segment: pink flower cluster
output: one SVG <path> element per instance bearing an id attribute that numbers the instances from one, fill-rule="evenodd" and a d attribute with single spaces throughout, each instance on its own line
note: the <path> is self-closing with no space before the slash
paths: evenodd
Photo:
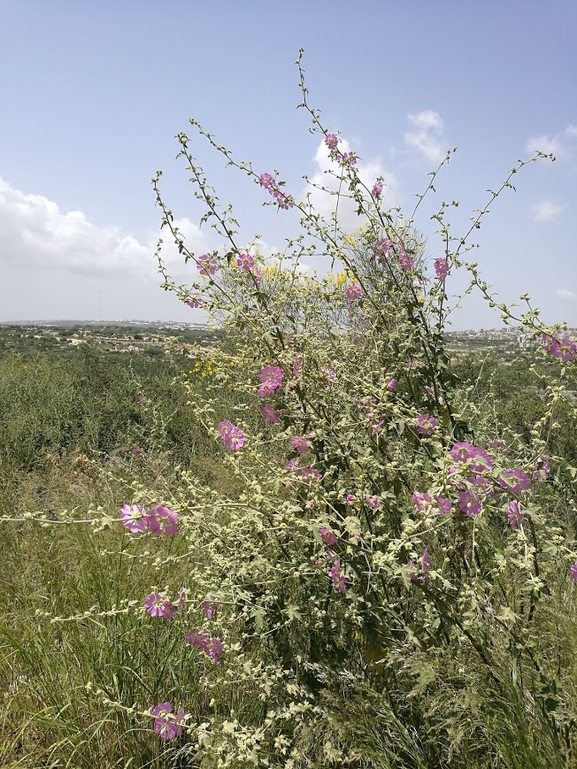
<path id="1" fill-rule="evenodd" d="M 286 210 L 290 209 L 294 207 L 294 199 L 291 195 L 287 195 L 281 191 L 278 184 L 272 175 L 268 173 L 264 173 L 259 176 L 259 184 L 270 193 L 277 203 L 280 208 Z"/>
<path id="2" fill-rule="evenodd" d="M 358 158 L 354 152 L 348 152 L 342 153 L 338 148 L 339 138 L 333 133 L 329 133 L 325 135 L 325 143 L 329 151 L 329 157 L 333 160 L 338 162 L 343 166 L 356 166 Z"/>
<path id="3" fill-rule="evenodd" d="M 185 634 L 185 639 L 191 646 L 200 647 L 211 660 L 216 664 L 218 664 L 223 653 L 224 649 L 222 641 L 215 637 L 210 637 L 201 626 L 192 630 Z"/>
<path id="4" fill-rule="evenodd" d="M 376 199 L 380 198 L 382 194 L 383 190 L 383 181 L 379 179 L 374 184 L 371 191 L 372 196 Z"/>
<path id="5" fill-rule="evenodd" d="M 228 420 L 222 420 L 218 426 L 218 431 L 221 439 L 226 448 L 235 451 L 243 447 L 246 437 L 242 429 L 234 425 Z"/>
<path id="6" fill-rule="evenodd" d="M 151 709 L 151 715 L 155 717 L 154 724 L 154 730 L 159 733 L 161 738 L 168 741 L 182 735 L 182 729 L 181 725 L 185 712 L 182 708 L 173 714 L 172 718 L 167 717 L 172 713 L 172 706 L 169 701 L 164 703 L 160 703 Z"/>
<path id="7" fill-rule="evenodd" d="M 259 376 L 261 384 L 258 386 L 257 393 L 260 397 L 266 397 L 272 395 L 278 388 L 282 387 L 283 377 L 283 369 L 275 366 L 267 365 L 261 369 Z"/>
<path id="8" fill-rule="evenodd" d="M 159 505 L 151 509 L 146 509 L 137 504 L 132 506 L 125 504 L 120 511 L 120 519 L 124 527 L 132 533 L 142 533 L 149 531 L 157 535 L 172 535 L 178 533 L 178 513 L 165 506 Z"/>
<path id="9" fill-rule="evenodd" d="M 577 358 L 577 343 L 566 337 L 559 339 L 543 333 L 542 338 L 544 349 L 554 357 L 563 362 L 574 362 Z"/>

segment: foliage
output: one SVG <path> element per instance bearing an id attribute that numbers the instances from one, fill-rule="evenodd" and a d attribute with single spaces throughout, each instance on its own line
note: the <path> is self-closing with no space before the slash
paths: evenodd
<path id="1" fill-rule="evenodd" d="M 77 605 L 62 606 L 74 579 L 63 580 L 57 617 L 48 608 L 38 616 L 43 651 L 30 660 L 17 629 L 4 622 L 5 649 L 47 687 L 35 690 L 35 703 L 43 701 L 53 734 L 64 717 L 47 692 L 63 681 L 64 671 L 46 652 L 52 644 L 87 663 L 79 648 L 87 625 L 95 660 L 71 676 L 82 695 L 73 706 L 87 712 L 83 732 L 48 746 L 52 757 L 73 746 L 73 758 L 106 745 L 108 766 L 137 755 L 141 766 L 267 767 L 565 767 L 575 764 L 575 613 L 574 480 L 576 473 L 555 425 L 560 417 L 574 419 L 574 406 L 563 395 L 577 349 L 558 329 L 544 328 L 526 296 L 524 314 L 497 304 L 502 317 L 534 340 L 538 394 L 524 431 L 505 403 L 489 408 L 496 385 L 481 393 L 475 377 L 459 382 L 445 349 L 444 330 L 451 307 L 446 286 L 456 269 L 469 270 L 471 286 L 495 303 L 475 264 L 464 264 L 471 237 L 494 201 L 528 160 L 520 163 L 473 218 L 469 231 L 454 237 L 446 220 L 448 203 L 437 211 L 440 254 L 429 266 L 415 220 L 419 207 L 406 218 L 381 206 L 382 182 L 365 185 L 356 168 L 356 155 L 339 151 L 339 139 L 322 125 L 319 113 L 310 107 L 299 58 L 304 106 L 333 160 L 335 215 L 326 220 L 288 190 L 276 173 L 255 174 L 250 164 L 239 162 L 194 120 L 191 125 L 234 167 L 247 174 L 282 213 L 297 209 L 302 232 L 277 259 L 267 259 L 254 247 L 241 247 L 231 208 L 222 208 L 192 155 L 187 135 L 178 134 L 181 152 L 210 222 L 229 244 L 222 252 L 198 255 L 189 250 L 154 182 L 165 225 L 186 261 L 197 265 L 199 277 L 192 287 L 174 285 L 158 257 L 166 285 L 192 306 L 205 306 L 221 324 L 228 344 L 184 379 L 194 424 L 214 447 L 213 460 L 226 474 L 219 484 L 193 465 L 155 483 L 132 483 L 133 496 L 120 513 L 102 508 L 91 516 L 98 533 L 78 536 L 95 582 L 102 580 L 90 548 L 101 549 L 112 585 L 98 591 L 99 604 L 87 606 L 80 569 Z M 353 201 L 362 225 L 354 234 L 341 230 L 337 213 L 341 200 Z M 302 260 L 313 255 L 325 258 L 328 268 L 320 274 L 302 274 Z M 117 759 L 108 734 L 130 746 Z M 55 514 L 56 520 L 78 528 L 71 515 Z M 552 356 L 563 365 L 553 372 L 543 362 Z M 152 732 L 139 748 L 135 731 Z M 48 515 L 35 515 L 42 527 L 52 525 Z M 434 194 L 435 171 L 424 194 Z"/>

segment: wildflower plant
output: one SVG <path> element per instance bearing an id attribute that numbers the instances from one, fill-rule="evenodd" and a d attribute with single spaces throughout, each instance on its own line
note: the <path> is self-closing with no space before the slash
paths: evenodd
<path id="1" fill-rule="evenodd" d="M 505 445 L 470 404 L 465 408 L 445 347 L 445 327 L 452 308 L 447 287 L 456 269 L 470 272 L 469 292 L 477 288 L 503 319 L 542 344 L 542 350 L 570 366 L 575 343 L 542 325 L 525 296 L 526 312 L 496 304 L 475 263 L 465 263 L 471 238 L 494 202 L 528 161 L 520 162 L 459 237 L 451 233 L 444 201 L 433 218 L 438 226 L 435 258 L 429 263 L 415 220 L 424 195 L 433 195 L 435 178 L 453 155 L 450 150 L 409 216 L 383 208 L 381 180 L 367 187 L 358 173 L 356 154 L 341 152 L 339 136 L 324 126 L 318 111 L 310 107 L 299 57 L 303 102 L 314 132 L 324 138 L 338 183 L 334 215 L 325 220 L 283 183 L 279 173 L 258 173 L 220 146 L 194 119 L 190 124 L 232 166 L 273 196 L 281 215 L 290 208 L 299 212 L 302 233 L 273 264 L 257 254 L 248 260 L 230 209 L 222 209 L 191 153 L 189 137 L 179 133 L 180 153 L 207 208 L 206 218 L 226 242 L 210 282 L 192 287 L 226 330 L 238 356 L 248 361 L 245 382 L 238 382 L 246 397 L 216 426 L 205 403 L 195 406 L 208 431 L 216 428 L 226 448 L 235 491 L 218 497 L 190 479 L 194 502 L 187 511 L 189 536 L 204 547 L 206 556 L 190 577 L 218 592 L 223 607 L 217 616 L 224 650 L 222 689 L 229 678 L 264 703 L 261 714 L 243 718 L 240 711 L 210 720 L 211 747 L 228 766 L 257 760 L 273 766 L 327 765 L 327 755 L 337 765 L 444 766 L 456 757 L 475 767 L 502 761 L 515 729 L 538 723 L 543 744 L 567 754 L 568 700 L 558 682 L 561 647 L 548 624 L 547 596 L 554 590 L 569 590 L 575 554 L 556 522 L 547 515 L 546 479 L 576 474 L 559 456 L 546 472 L 534 473 L 547 449 L 547 432 L 554 417 L 555 399 L 527 445 Z M 472 716 L 457 700 L 469 685 L 482 690 L 473 741 L 455 737 Z M 382 726 L 365 742 L 341 736 L 357 706 L 375 726 L 386 712 Z M 186 259 L 196 259 L 175 227 L 159 191 L 159 174 L 154 183 L 165 226 Z M 338 199 L 353 200 L 361 226 L 353 235 L 340 227 Z M 492 729 L 496 712 L 516 702 L 508 739 Z M 324 257 L 326 269 L 311 277 L 299 269 L 303 257 Z M 186 640 L 207 650 L 213 638 L 199 628 Z M 218 537 L 203 515 L 208 508 L 218 510 Z M 420 729 L 419 764 L 411 737 Z M 165 284 L 186 297 L 165 271 Z"/>
<path id="2" fill-rule="evenodd" d="M 163 225 L 185 259 L 198 267 L 191 286 L 175 285 L 157 252 L 164 283 L 186 304 L 207 309 L 224 332 L 230 354 L 237 362 L 232 395 L 230 371 L 218 365 L 201 393 L 189 379 L 190 406 L 227 472 L 227 485 L 218 489 L 192 472 L 182 472 L 182 486 L 166 504 L 125 504 L 116 520 L 134 548 L 169 547 L 181 540 L 188 581 L 182 593 L 156 588 L 133 610 L 171 636 L 170 653 L 190 658 L 199 698 L 186 702 L 187 681 L 157 697 L 179 702 L 176 714 L 170 701 L 142 703 L 134 718 L 153 717 L 151 727 L 165 742 L 180 741 L 179 760 L 203 767 L 321 767 L 568 766 L 575 762 L 576 679 L 563 624 L 552 616 L 548 598 L 554 594 L 570 600 L 577 573 L 577 553 L 569 521 L 549 514 L 555 483 L 566 492 L 577 470 L 547 445 L 566 371 L 544 383 L 545 415 L 532 429 L 528 442 L 505 434 L 463 395 L 445 347 L 446 320 L 454 307 L 447 290 L 457 269 L 470 273 L 468 292 L 476 290 L 536 344 L 536 356 L 551 356 L 568 368 L 576 362 L 575 343 L 541 323 L 527 296 L 521 313 L 495 301 L 476 264 L 464 261 L 473 236 L 498 196 L 512 186 L 512 177 L 541 153 L 515 167 L 462 234 L 454 236 L 447 220 L 452 203 L 439 203 L 434 259 L 429 261 L 416 222 L 424 195 L 435 195 L 434 180 L 453 155 L 451 149 L 409 215 L 384 209 L 382 180 L 363 183 L 355 153 L 341 151 L 339 137 L 310 105 L 299 56 L 303 108 L 329 151 L 337 187 L 334 215 L 324 218 L 275 172 L 240 162 L 195 120 L 190 123 L 202 139 L 258 188 L 277 216 L 298 215 L 301 230 L 274 261 L 265 259 L 251 244 L 242 243 L 231 207 L 221 207 L 183 132 L 177 136 L 181 153 L 208 221 L 223 240 L 222 250 L 197 256 L 190 250 L 160 192 L 160 172 L 153 181 Z M 339 223 L 339 199 L 353 200 L 361 226 L 352 234 Z M 325 261 L 319 274 L 302 274 L 302 260 L 314 256 Z M 559 763 L 535 763 L 534 756 L 559 756 Z M 138 499 L 158 498 L 153 489 Z"/>

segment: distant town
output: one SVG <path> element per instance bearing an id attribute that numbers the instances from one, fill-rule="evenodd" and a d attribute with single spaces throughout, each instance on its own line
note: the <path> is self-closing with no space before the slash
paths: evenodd
<path id="1" fill-rule="evenodd" d="M 111 321 L 55 320 L 0 321 L 0 351 L 19 353 L 24 347 L 40 350 L 61 350 L 73 348 L 88 342 L 98 344 L 103 351 L 129 353 L 144 352 L 162 353 L 163 349 L 162 339 L 168 336 L 177 336 L 181 342 L 204 345 L 214 343 L 219 331 L 207 324 L 175 321 L 149 321 L 124 319 Z M 532 348 L 535 342 L 514 326 L 498 329 L 487 329 L 450 331 L 445 334 L 446 347 L 451 357 L 458 358 L 473 351 L 494 350 L 505 360 L 514 358 Z M 573 339 L 577 339 L 577 328 L 568 328 L 562 333 Z"/>

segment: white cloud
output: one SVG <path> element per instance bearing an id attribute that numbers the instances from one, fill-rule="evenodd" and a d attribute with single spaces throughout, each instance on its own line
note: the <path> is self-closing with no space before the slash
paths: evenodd
<path id="1" fill-rule="evenodd" d="M 325 217 L 329 217 L 335 212 L 338 200 L 338 218 L 340 226 L 347 231 L 358 227 L 361 221 L 356 212 L 357 206 L 355 202 L 344 197 L 338 199 L 336 195 L 340 187 L 340 168 L 337 162 L 330 159 L 328 149 L 323 138 L 318 147 L 315 156 L 316 172 L 308 178 L 311 184 L 324 187 L 329 192 L 307 185 L 303 193 L 303 197 L 308 194 L 317 213 Z M 399 204 L 399 192 L 397 179 L 393 173 L 386 170 L 379 159 L 368 161 L 358 159 L 357 168 L 361 180 L 370 190 L 379 176 L 383 181 L 383 191 L 381 199 L 385 209 Z M 339 152 L 346 153 L 351 151 L 351 145 L 344 137 L 339 139 Z M 346 185 L 343 185 L 341 192 L 346 193 Z"/>
<path id="2" fill-rule="evenodd" d="M 19 268 L 54 269 L 90 276 L 124 276 L 151 278 L 156 275 L 156 263 L 154 257 L 157 235 L 152 233 L 145 243 L 116 226 L 97 226 L 91 223 L 81 211 L 62 212 L 56 203 L 41 195 L 28 194 L 16 189 L 0 178 L 0 261 Z M 198 227 L 186 218 L 176 222 L 185 238 L 188 246 L 194 250 L 210 250 L 205 237 Z M 164 238 L 163 258 L 170 269 L 179 273 L 183 260 L 165 233 Z"/>
<path id="3" fill-rule="evenodd" d="M 561 213 L 566 209 L 566 204 L 562 203 L 556 203 L 547 199 L 545 199 L 531 206 L 531 213 L 535 221 L 542 223 L 558 223 Z"/>
<path id="4" fill-rule="evenodd" d="M 443 137 L 444 125 L 442 118 L 438 113 L 430 110 L 425 110 L 413 115 L 409 113 L 408 118 L 414 129 L 405 134 L 404 141 L 408 149 L 418 157 L 432 164 L 438 165 L 446 155 L 445 141 Z"/>
<path id="5" fill-rule="evenodd" d="M 565 289 L 558 289 L 556 292 L 557 297 L 561 299 L 570 300 L 577 298 L 577 294 L 569 290 Z"/>
<path id="6" fill-rule="evenodd" d="M 577 137 L 577 126 L 570 124 L 561 132 L 554 135 L 540 134 L 529 138 L 525 144 L 525 151 L 532 154 L 538 151 L 548 154 L 553 154 L 558 160 L 562 161 L 571 159 L 574 153 L 574 148 L 571 141 Z"/>

